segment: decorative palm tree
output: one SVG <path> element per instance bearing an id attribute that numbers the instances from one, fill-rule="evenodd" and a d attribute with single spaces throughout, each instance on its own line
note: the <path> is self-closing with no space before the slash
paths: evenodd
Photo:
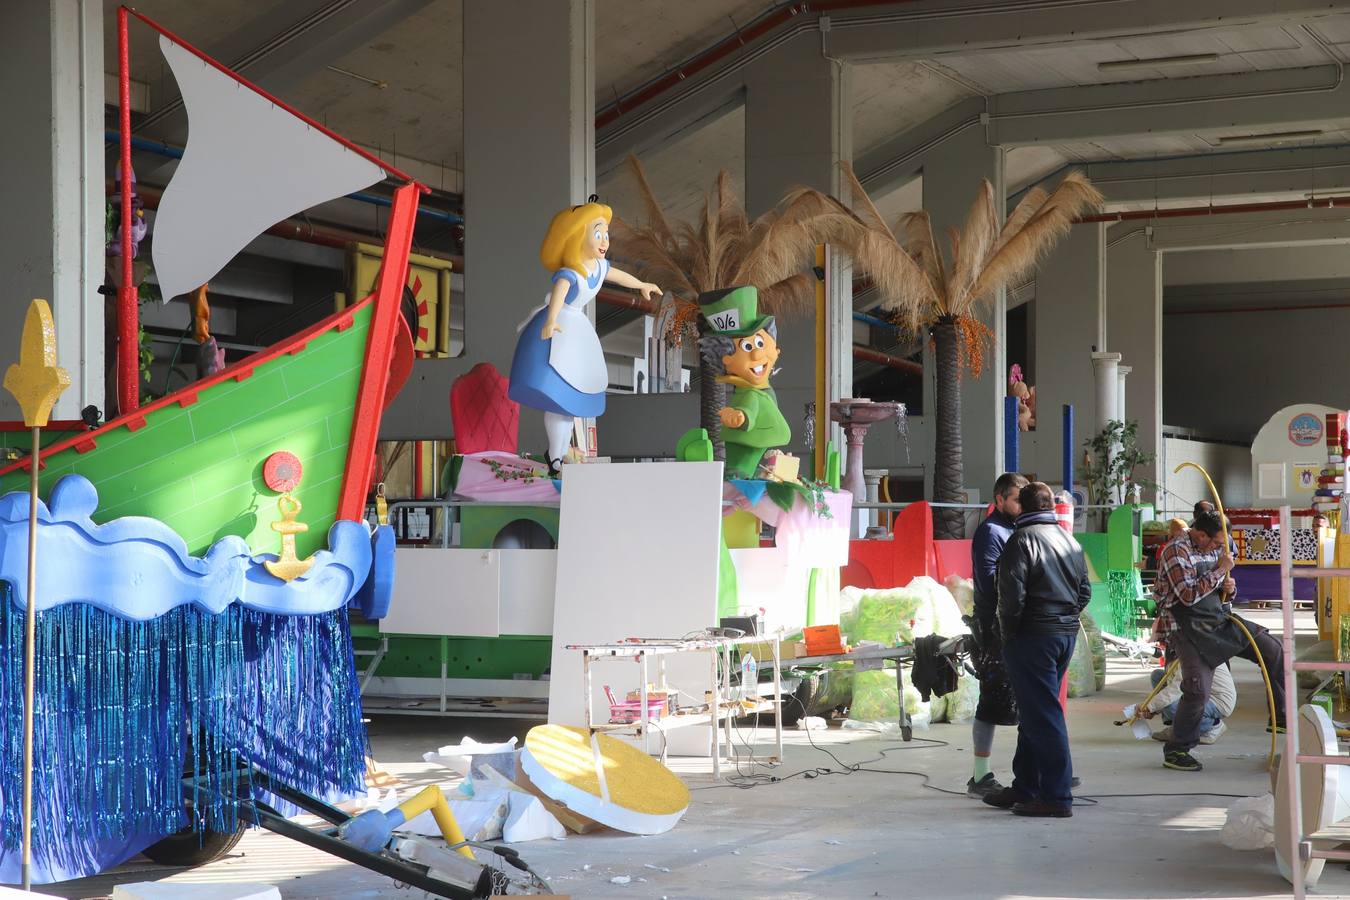
<path id="1" fill-rule="evenodd" d="M 656 197 L 636 156 L 629 156 L 628 163 L 643 202 L 645 221 L 638 226 L 615 216 L 613 223 L 615 252 L 645 278 L 662 285 L 674 295 L 677 308 L 667 340 L 702 337 L 706 325 L 699 313 L 698 296 L 707 292 L 751 284 L 757 289 L 760 311 L 778 316 L 813 313 L 815 292 L 814 249 L 819 243 L 834 242 L 850 247 L 867 238 L 869 232 L 861 220 L 832 198 L 806 188 L 789 193 L 776 207 L 751 221 L 735 191 L 728 171 L 720 171 L 695 222 L 672 222 Z M 700 374 L 700 424 L 712 437 L 718 458 L 723 458 L 718 411 L 723 405 L 723 386 Z M 701 373 L 721 370 L 701 357 Z"/>
<path id="2" fill-rule="evenodd" d="M 936 372 L 934 502 L 960 502 L 963 483 L 960 381 L 965 370 L 978 377 L 991 331 L 976 317 L 981 307 L 998 290 L 1031 271 L 1084 212 L 1096 208 L 1104 199 L 1079 171 L 1070 171 L 1051 193 L 1039 187 L 1028 190 L 1007 219 L 1000 224 L 991 182 L 984 180 L 962 228 L 949 230 L 950 260 L 945 260 L 933 233 L 929 214 L 923 210 L 901 216 L 894 231 L 889 227 L 847 163 L 841 163 L 851 195 L 848 207 L 866 228 L 866 235 L 849 247 L 856 269 L 870 276 L 883 296 L 882 306 L 916 334 L 926 330 L 934 347 Z M 935 517 L 939 537 L 963 538 L 964 522 L 958 510 L 943 510 Z"/>

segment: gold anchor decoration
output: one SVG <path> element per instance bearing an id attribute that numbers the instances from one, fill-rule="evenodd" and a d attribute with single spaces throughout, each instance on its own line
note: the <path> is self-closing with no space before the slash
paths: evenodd
<path id="1" fill-rule="evenodd" d="M 285 493 L 278 500 L 278 508 L 283 519 L 271 523 L 271 528 L 281 534 L 281 551 L 277 561 L 264 561 L 264 565 L 268 572 L 279 579 L 288 583 L 305 574 L 314 564 L 314 557 L 301 560 L 296 556 L 295 535 L 308 531 L 308 524 L 295 521 L 303 506 L 289 493 Z"/>

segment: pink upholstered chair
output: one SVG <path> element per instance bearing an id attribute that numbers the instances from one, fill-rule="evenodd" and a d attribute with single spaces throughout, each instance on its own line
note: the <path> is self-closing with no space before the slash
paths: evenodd
<path id="1" fill-rule="evenodd" d="M 519 405 L 508 397 L 508 380 L 490 363 L 478 363 L 467 373 L 457 379 L 452 386 L 450 396 L 451 413 L 457 452 L 464 455 L 486 451 L 517 452 L 519 415 Z"/>

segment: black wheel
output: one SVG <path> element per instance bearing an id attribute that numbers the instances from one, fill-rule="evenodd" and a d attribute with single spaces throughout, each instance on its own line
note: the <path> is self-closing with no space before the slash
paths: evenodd
<path id="1" fill-rule="evenodd" d="M 240 841 L 246 828 L 245 824 L 241 822 L 234 832 L 223 832 L 207 829 L 199 832 L 189 827 L 164 838 L 144 850 L 143 854 L 155 863 L 168 866 L 191 867 L 200 866 L 214 861 L 228 854 Z"/>
<path id="2" fill-rule="evenodd" d="M 803 678 L 794 693 L 783 695 L 781 716 L 782 720 L 782 726 L 786 728 L 796 726 L 807 713 L 808 706 L 813 692 L 812 680 L 808 678 Z"/>

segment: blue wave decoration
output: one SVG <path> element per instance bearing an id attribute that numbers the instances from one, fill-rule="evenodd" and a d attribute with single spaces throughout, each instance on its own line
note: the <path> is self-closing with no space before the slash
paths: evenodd
<path id="1" fill-rule="evenodd" d="M 284 582 L 268 573 L 262 563 L 278 558 L 273 554 L 253 555 L 240 537 L 227 536 L 210 547 L 205 557 L 192 557 L 183 539 L 163 522 L 145 517 L 124 517 L 99 526 L 92 519 L 98 500 L 95 486 L 81 475 L 65 475 L 54 485 L 48 503 L 38 502 L 38 611 L 44 611 L 66 603 L 86 603 L 123 618 L 145 621 L 162 616 L 177 605 L 192 604 L 206 612 L 219 613 L 234 602 L 261 611 L 290 615 L 312 615 L 346 606 L 367 581 L 372 561 L 371 535 L 365 523 L 338 520 L 329 531 L 329 550 L 316 552 L 311 570 L 293 582 Z M 12 492 L 0 498 L 0 579 L 11 583 L 14 602 L 26 607 L 29 495 Z"/>
<path id="2" fill-rule="evenodd" d="M 346 607 L 370 576 L 372 537 L 363 523 L 338 522 L 329 533 L 330 550 L 320 552 L 308 574 L 288 584 L 273 578 L 241 540 L 227 536 L 201 558 L 190 557 L 182 540 L 163 523 L 147 518 L 122 518 L 100 526 L 91 521 L 98 495 L 87 479 L 67 475 L 53 488 L 49 505 L 39 506 L 39 593 L 36 622 L 34 882 L 45 883 L 90 875 L 126 860 L 155 841 L 187 825 L 231 831 L 238 823 L 232 798 L 239 785 L 241 760 L 304 792 L 324 797 L 363 791 L 367 745 Z M 0 498 L 0 755 L 21 760 L 28 497 L 13 494 Z M 20 765 L 0 766 L 0 883 L 14 883 L 19 877 Z M 184 772 L 194 773 L 206 786 L 193 798 L 194 819 L 185 817 L 180 786 Z"/>

